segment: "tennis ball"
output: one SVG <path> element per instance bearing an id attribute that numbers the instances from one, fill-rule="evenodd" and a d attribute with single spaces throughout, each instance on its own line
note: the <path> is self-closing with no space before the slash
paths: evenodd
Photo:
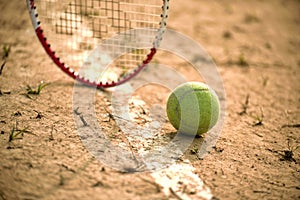
<path id="1" fill-rule="evenodd" d="M 171 124 L 180 132 L 184 134 L 191 135 L 200 135 L 207 132 L 209 130 L 217 123 L 219 117 L 220 109 L 220 105 L 218 97 L 214 91 L 207 85 L 203 83 L 197 82 L 188 82 L 178 86 L 170 95 L 168 99 L 166 108 L 168 117 Z"/>

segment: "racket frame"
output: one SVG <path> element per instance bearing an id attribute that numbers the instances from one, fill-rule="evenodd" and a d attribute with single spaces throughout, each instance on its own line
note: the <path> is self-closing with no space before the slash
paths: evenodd
<path id="1" fill-rule="evenodd" d="M 106 82 L 98 82 L 92 81 L 82 76 L 76 71 L 60 60 L 59 55 L 58 57 L 53 49 L 52 51 L 51 45 L 48 41 L 45 35 L 38 17 L 38 12 L 35 5 L 35 0 L 26 0 L 31 20 L 36 34 L 41 44 L 54 63 L 65 73 L 72 78 L 84 84 L 92 87 L 103 88 L 113 87 L 124 83 L 134 77 L 140 72 L 149 64 L 156 53 L 158 47 L 162 39 L 166 26 L 166 20 L 168 16 L 169 4 L 169 0 L 163 0 L 162 9 L 161 20 L 159 23 L 159 27 L 157 31 L 156 39 L 154 40 L 153 45 L 145 60 L 139 65 L 129 74 L 116 81 Z"/>

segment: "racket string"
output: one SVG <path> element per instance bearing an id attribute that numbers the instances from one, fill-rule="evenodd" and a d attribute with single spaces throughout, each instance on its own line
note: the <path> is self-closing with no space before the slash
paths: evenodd
<path id="1" fill-rule="evenodd" d="M 153 52 L 149 50 L 152 47 L 157 48 L 162 37 L 163 31 L 166 21 L 166 11 L 169 7 L 165 5 L 161 6 L 161 0 L 126 0 L 122 1 L 116 0 L 74 0 L 70 1 L 64 0 L 35 0 L 34 3 L 39 13 L 39 18 L 48 40 L 58 56 L 60 56 L 60 62 L 64 62 L 68 64 L 61 67 L 65 67 L 73 74 L 82 68 L 90 55 L 101 43 L 102 52 L 98 52 L 100 58 L 103 53 L 114 58 L 118 54 L 117 58 L 104 63 L 117 75 L 105 80 L 97 80 L 104 75 L 99 72 L 99 67 L 96 62 L 86 72 L 82 73 L 80 78 L 93 82 L 103 83 L 121 79 L 136 71 L 135 68 L 140 67 L 149 61 L 147 56 Z M 129 30 L 146 28 L 142 35 L 136 36 Z M 116 34 L 122 35 L 112 40 Z M 100 66 L 100 72 L 104 66 Z M 147 49 L 143 48 L 146 46 L 150 47 Z M 90 77 L 92 73 L 93 77 Z"/>

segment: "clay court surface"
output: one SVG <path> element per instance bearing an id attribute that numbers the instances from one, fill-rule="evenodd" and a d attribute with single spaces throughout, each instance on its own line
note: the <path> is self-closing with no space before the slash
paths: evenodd
<path id="1" fill-rule="evenodd" d="M 226 108 L 225 121 L 220 137 L 210 154 L 201 159 L 196 156 L 198 137 L 181 160 L 188 160 L 195 169 L 194 173 L 204 182 L 205 188 L 209 188 L 213 198 L 222 200 L 243 199 L 300 199 L 300 193 L 300 105 L 300 0 L 286 0 L 220 1 L 214 0 L 208 1 L 196 0 L 178 1 L 172 0 L 170 4 L 170 14 L 167 27 L 190 37 L 205 48 L 216 64 L 222 79 L 226 94 Z M 0 78 L 0 200 L 27 199 L 175 199 L 200 199 L 196 189 L 184 183 L 187 189 L 178 191 L 171 187 L 167 193 L 150 172 L 134 173 L 123 173 L 109 168 L 93 157 L 82 143 L 76 129 L 72 100 L 74 81 L 58 69 L 45 53 L 35 35 L 28 13 L 25 0 L 0 0 L 0 48 L 1 57 L 0 64 L 6 59 Z M 165 105 L 169 90 L 157 86 L 148 86 L 137 91 L 131 105 L 137 121 L 141 124 L 148 120 L 149 106 L 153 104 Z M 119 129 L 109 115 L 111 91 L 98 91 L 96 101 L 97 118 L 104 132 L 112 137 Z M 170 57 L 159 58 L 159 53 L 156 58 L 163 63 L 174 66 L 174 69 L 185 74 L 190 81 L 200 81 L 183 61 L 175 61 Z M 27 85 L 36 88 L 42 81 L 49 84 L 37 95 L 27 95 Z M 174 131 L 163 114 L 162 118 L 166 124 L 165 130 L 170 132 Z M 2 58 L 4 47 L 11 47 L 7 58 Z M 13 129 L 20 134 L 15 137 L 9 138 Z"/>

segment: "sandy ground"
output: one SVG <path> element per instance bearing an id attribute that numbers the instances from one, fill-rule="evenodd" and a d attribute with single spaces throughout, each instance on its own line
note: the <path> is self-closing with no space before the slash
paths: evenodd
<path id="1" fill-rule="evenodd" d="M 171 11 L 168 23 L 169 27 L 192 38 L 203 46 L 213 58 L 221 75 L 226 92 L 226 120 L 220 137 L 213 151 L 203 159 L 190 158 L 197 174 L 210 189 L 215 199 L 300 199 L 300 150 L 299 146 L 300 140 L 299 128 L 300 120 L 300 82 L 299 78 L 300 68 L 300 2 L 296 0 L 274 1 L 259 0 L 249 1 L 216 1 L 188 0 L 190 1 L 171 1 Z M 10 46 L 11 50 L 0 76 L 0 199 L 181 199 L 173 194 L 167 196 L 149 173 L 121 173 L 105 166 L 91 156 L 81 142 L 77 133 L 73 115 L 72 98 L 74 81 L 61 72 L 46 55 L 34 34 L 24 1 L 10 0 L 12 1 L 0 1 L 0 47 Z M 109 135 L 115 128 L 109 120 L 105 108 L 109 105 L 110 93 L 99 91 L 96 106 L 100 121 Z M 150 93 L 141 92 L 140 96 L 147 104 L 156 103 L 164 104 L 166 100 L 159 100 L 157 96 L 167 97 L 169 91 L 154 87 L 149 89 Z M 42 81 L 50 84 L 42 90 L 41 94 L 30 98 L 26 94 L 27 85 L 35 87 Z M 10 142 L 10 134 L 13 127 L 24 131 Z M 178 68 L 185 63 L 179 63 Z"/>

